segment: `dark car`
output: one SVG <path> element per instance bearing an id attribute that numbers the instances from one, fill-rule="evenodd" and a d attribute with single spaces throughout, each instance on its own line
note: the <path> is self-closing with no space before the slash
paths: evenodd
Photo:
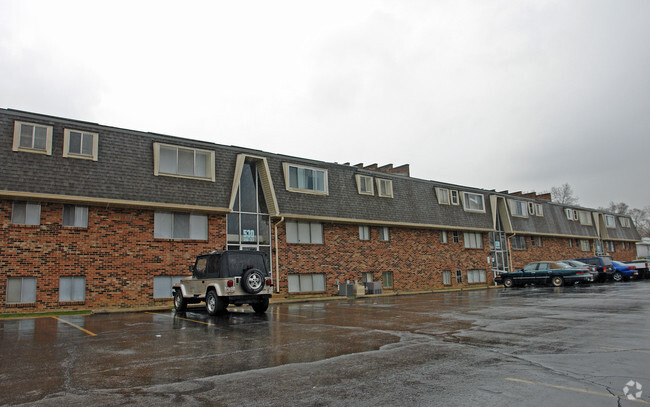
<path id="1" fill-rule="evenodd" d="M 542 261 L 528 264 L 524 268 L 511 272 L 501 273 L 495 278 L 495 282 L 501 283 L 507 288 L 519 285 L 519 286 L 527 284 L 546 285 L 550 284 L 557 287 L 567 284 L 580 283 L 589 283 L 593 281 L 593 277 L 588 268 L 582 267 L 573 267 L 565 263 L 549 261 Z"/>
<path id="2" fill-rule="evenodd" d="M 597 281 L 602 282 L 613 279 L 614 274 L 614 270 L 611 256 L 595 256 L 593 257 L 577 258 L 573 260 L 575 260 L 595 266 L 598 273 Z"/>

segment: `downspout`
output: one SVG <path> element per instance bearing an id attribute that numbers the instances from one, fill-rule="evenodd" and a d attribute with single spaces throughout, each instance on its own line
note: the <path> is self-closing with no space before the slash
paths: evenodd
<path id="1" fill-rule="evenodd" d="M 275 260 L 276 280 L 275 284 L 276 288 L 276 293 L 280 292 L 279 282 L 280 278 L 279 269 L 279 257 L 278 234 L 278 226 L 282 223 L 284 222 L 284 217 L 282 216 L 279 222 L 276 223 L 274 227 L 275 229 L 275 245 L 276 251 L 275 256 Z"/>

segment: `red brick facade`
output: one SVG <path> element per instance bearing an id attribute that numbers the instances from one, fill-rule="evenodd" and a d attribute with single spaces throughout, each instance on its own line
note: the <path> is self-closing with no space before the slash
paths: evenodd
<path id="1" fill-rule="evenodd" d="M 223 248 L 226 241 L 226 219 L 224 215 L 208 215 L 208 241 L 154 239 L 154 210 L 89 206 L 88 212 L 88 228 L 62 227 L 63 204 L 41 202 L 41 224 L 37 226 L 12 225 L 11 221 L 12 201 L 4 200 L 0 203 L 0 267 L 4 272 L 0 281 L 0 313 L 35 312 L 59 309 L 67 310 L 147 306 L 168 303 L 168 299 L 155 300 L 153 294 L 153 280 L 155 276 L 173 276 L 184 275 L 197 254 Z M 463 231 L 458 231 L 458 242 L 454 242 L 454 232 L 425 229 L 390 227 L 389 241 L 380 240 L 378 227 L 370 227 L 370 240 L 360 240 L 358 225 L 323 223 L 323 244 L 287 244 L 285 222 L 278 225 L 278 248 L 274 247 L 279 265 L 279 296 L 295 295 L 288 292 L 288 275 L 296 273 L 324 273 L 326 277 L 326 294 L 333 295 L 337 292 L 336 282 L 361 281 L 363 272 L 372 272 L 373 281 L 382 281 L 383 272 L 393 273 L 393 287 L 383 291 L 414 291 L 492 285 L 494 277 L 488 260 L 490 255 L 488 233 L 482 233 L 482 249 L 465 248 Z M 569 246 L 569 239 L 543 237 L 541 246 L 532 246 L 528 235 L 526 250 L 511 250 L 512 264 L 516 269 L 532 261 L 589 256 L 592 252 L 583 252 L 575 240 Z M 8 277 L 37 277 L 36 303 L 27 304 L 6 304 L 7 281 Z M 76 303 L 59 302 L 59 277 L 82 276 L 86 279 L 85 301 Z M 631 242 L 624 251 L 622 242 L 616 242 L 614 257 L 621 260 L 632 260 L 635 256 L 635 247 Z M 467 270 L 485 270 L 486 283 L 468 283 Z M 443 285 L 443 271 L 451 271 L 451 285 Z M 447 233 L 447 243 L 441 243 L 440 233 Z M 462 283 L 457 282 L 456 271 L 461 269 Z"/>

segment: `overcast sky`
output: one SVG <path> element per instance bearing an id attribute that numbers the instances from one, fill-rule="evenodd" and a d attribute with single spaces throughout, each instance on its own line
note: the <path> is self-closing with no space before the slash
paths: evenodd
<path id="1" fill-rule="evenodd" d="M 498 190 L 546 191 L 569 182 L 583 206 L 596 207 L 622 201 L 639 208 L 650 205 L 650 0 L 523 1 L 513 0 L 333 1 L 61 1 L 0 0 L 0 107 L 19 109 L 125 128 L 173 135 L 338 163 L 409 164 L 414 177 Z"/>

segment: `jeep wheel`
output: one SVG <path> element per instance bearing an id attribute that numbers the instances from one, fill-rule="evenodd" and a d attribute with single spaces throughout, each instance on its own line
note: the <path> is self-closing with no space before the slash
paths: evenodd
<path id="1" fill-rule="evenodd" d="M 176 311 L 185 311 L 187 306 L 187 303 L 182 294 L 181 290 L 176 289 L 173 294 L 174 302 L 174 306 Z"/>
<path id="2" fill-rule="evenodd" d="M 268 308 L 269 304 L 269 300 L 270 299 L 266 298 L 260 302 L 252 304 L 251 305 L 255 313 L 261 314 L 265 313 Z"/>
<path id="3" fill-rule="evenodd" d="M 551 281 L 551 282 L 554 287 L 558 287 L 562 286 L 564 282 L 562 277 L 558 276 L 554 276 Z"/>
<path id="4" fill-rule="evenodd" d="M 613 279 L 615 282 L 619 282 L 623 280 L 623 277 L 621 272 L 615 272 L 613 275 Z"/>
<path id="5" fill-rule="evenodd" d="M 206 308 L 209 315 L 214 316 L 225 311 L 227 307 L 227 305 L 223 299 L 218 296 L 214 290 L 212 290 L 207 293 L 206 298 Z"/>
<path id="6" fill-rule="evenodd" d="M 245 271 L 242 277 L 241 284 L 243 289 L 250 294 L 256 294 L 262 291 L 265 284 L 265 280 L 264 276 L 260 270 L 252 268 Z"/>
<path id="7" fill-rule="evenodd" d="M 505 288 L 512 288 L 514 285 L 513 279 L 511 278 L 506 278 L 503 280 L 503 284 Z"/>

